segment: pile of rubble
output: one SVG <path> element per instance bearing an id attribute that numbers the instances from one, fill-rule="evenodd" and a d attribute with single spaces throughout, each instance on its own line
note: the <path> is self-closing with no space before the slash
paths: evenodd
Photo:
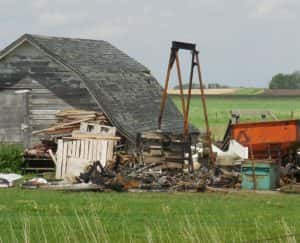
<path id="1" fill-rule="evenodd" d="M 205 191 L 206 177 L 200 173 L 196 173 L 192 174 L 183 172 L 168 171 L 154 170 L 154 165 L 150 166 L 138 166 L 134 168 L 126 168 L 122 167 L 122 169 L 117 167 L 113 170 L 103 167 L 99 161 L 98 161 L 87 167 L 85 172 L 81 173 L 79 177 L 76 177 L 77 183 L 89 183 L 102 186 L 104 189 L 120 191 L 139 191 L 137 190 L 146 191 Z"/>
<path id="2" fill-rule="evenodd" d="M 119 139 L 116 135 L 116 128 L 107 125 L 107 121 L 101 113 L 75 110 L 68 110 L 57 113 L 58 123 L 49 128 L 39 131 L 51 135 L 56 135 L 49 140 L 42 140 L 41 144 L 25 151 L 27 157 L 49 158 L 53 160 L 56 170 L 56 178 L 65 181 L 61 184 L 44 183 L 40 184 L 40 180 L 26 182 L 23 186 L 30 187 L 64 188 L 68 184 L 67 189 L 72 184 L 76 187 L 83 189 L 77 184 L 96 185 L 93 189 L 125 191 L 193 191 L 197 192 L 205 190 L 206 186 L 233 188 L 240 188 L 240 182 L 239 165 L 209 167 L 209 160 L 208 151 L 203 145 L 199 146 L 193 141 L 194 146 L 191 146 L 192 137 L 187 143 L 181 135 L 167 134 L 160 131 L 146 132 L 140 135 L 137 142 L 137 153 L 117 149 Z M 105 157 L 100 155 L 105 153 Z"/>

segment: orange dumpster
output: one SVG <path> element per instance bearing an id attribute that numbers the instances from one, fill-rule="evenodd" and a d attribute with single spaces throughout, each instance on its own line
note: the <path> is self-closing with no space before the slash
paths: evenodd
<path id="1" fill-rule="evenodd" d="M 300 143 L 300 120 L 284 120 L 280 121 L 271 121 L 255 122 L 247 123 L 231 124 L 231 138 L 236 140 L 241 144 L 248 147 L 249 151 L 249 158 L 262 159 L 272 158 L 273 159 L 281 159 L 288 156 L 290 150 L 296 148 Z"/>

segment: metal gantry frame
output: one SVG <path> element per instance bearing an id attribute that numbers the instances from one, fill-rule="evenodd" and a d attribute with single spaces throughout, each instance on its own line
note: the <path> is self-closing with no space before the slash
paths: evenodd
<path id="1" fill-rule="evenodd" d="M 181 42 L 173 41 L 172 44 L 166 76 L 165 84 L 162 97 L 159 116 L 158 121 L 158 129 L 161 129 L 162 120 L 167 98 L 168 92 L 169 83 L 172 67 L 176 64 L 177 73 L 179 85 L 182 110 L 184 118 L 183 135 L 186 142 L 190 141 L 189 126 L 189 116 L 192 86 L 193 82 L 194 70 L 195 66 L 197 69 L 198 76 L 200 87 L 201 99 L 205 122 L 207 141 L 209 146 L 210 158 L 212 165 L 214 162 L 214 156 L 213 152 L 212 147 L 211 133 L 208 120 L 208 116 L 207 112 L 206 101 L 204 93 L 204 87 L 201 70 L 199 58 L 199 51 L 196 50 L 196 44 Z M 181 72 L 179 58 L 179 50 L 186 50 L 191 51 L 192 58 L 189 78 L 189 85 L 188 89 L 187 100 L 185 100 L 183 89 L 183 85 Z"/>

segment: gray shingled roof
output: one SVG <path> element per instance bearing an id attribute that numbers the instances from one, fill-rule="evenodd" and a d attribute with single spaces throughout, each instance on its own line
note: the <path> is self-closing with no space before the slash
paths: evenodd
<path id="1" fill-rule="evenodd" d="M 39 47 L 51 56 L 58 60 L 71 69 L 83 80 L 88 90 L 95 99 L 100 107 L 110 120 L 119 130 L 124 135 L 133 142 L 136 136 L 137 132 L 148 131 L 157 129 L 157 122 L 162 90 L 160 85 L 147 68 L 106 41 L 68 38 L 50 37 L 26 34 L 19 39 L 25 38 Z M 183 119 L 181 114 L 177 109 L 172 101 L 168 98 L 162 126 L 163 131 L 181 133 L 182 131 Z"/>

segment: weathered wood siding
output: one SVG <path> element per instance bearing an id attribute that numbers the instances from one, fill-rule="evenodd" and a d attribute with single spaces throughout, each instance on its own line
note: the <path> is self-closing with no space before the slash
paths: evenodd
<path id="1" fill-rule="evenodd" d="M 48 56 L 38 49 L 32 46 L 28 43 L 24 43 L 3 59 L 0 62 L 0 87 L 3 88 L 0 94 L 7 89 L 30 89 L 28 100 L 29 104 L 29 119 L 31 131 L 42 129 L 47 127 L 55 122 L 55 113 L 60 110 L 72 108 L 94 110 L 99 110 L 97 105 L 84 86 L 81 80 L 80 80 L 62 65 L 51 60 Z M 37 137 L 31 137 L 31 145 L 40 139 Z M 11 132 L 7 129 L 7 133 Z"/>
<path id="2" fill-rule="evenodd" d="M 20 143 L 26 146 L 28 142 L 27 111 L 28 113 L 27 106 L 27 93 L 17 94 L 11 91 L 2 91 L 0 97 L 0 140 L 1 143 Z"/>

